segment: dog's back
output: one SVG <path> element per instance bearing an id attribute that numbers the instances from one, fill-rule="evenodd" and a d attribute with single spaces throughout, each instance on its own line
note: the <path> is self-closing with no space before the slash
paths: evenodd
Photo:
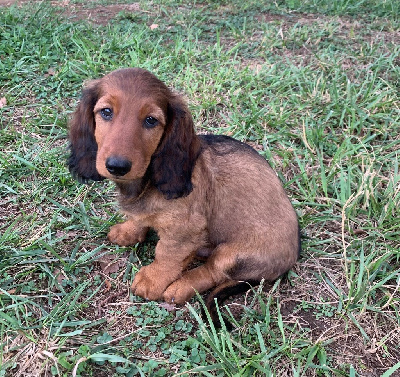
<path id="1" fill-rule="evenodd" d="M 242 250 L 236 254 L 237 262 L 230 276 L 235 280 L 274 280 L 285 272 L 294 264 L 298 257 L 300 248 L 298 223 L 297 216 L 288 198 L 278 177 L 264 158 L 248 145 L 226 136 L 201 135 L 203 150 L 200 158 L 208 160 L 206 164 L 209 170 L 211 188 L 207 199 L 210 210 L 208 227 L 210 243 L 216 246 L 216 253 L 219 249 L 217 245 L 226 244 L 234 245 Z"/>

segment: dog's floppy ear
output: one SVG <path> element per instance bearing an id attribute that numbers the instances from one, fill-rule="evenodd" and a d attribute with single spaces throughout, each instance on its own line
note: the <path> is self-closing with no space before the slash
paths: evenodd
<path id="1" fill-rule="evenodd" d="M 94 136 L 95 124 L 93 110 L 99 96 L 99 81 L 92 81 L 83 91 L 81 100 L 73 116 L 70 125 L 69 131 L 70 149 L 70 154 L 68 162 L 70 172 L 78 181 L 86 183 L 90 180 L 98 181 L 104 179 L 96 170 L 96 157 L 98 147 Z"/>
<path id="2" fill-rule="evenodd" d="M 201 148 L 199 138 L 196 136 L 191 115 L 181 98 L 175 97 L 168 103 L 167 118 L 167 123 L 164 134 L 156 151 L 153 155 L 150 167 L 150 172 L 152 181 L 159 191 L 162 192 L 167 199 L 172 199 L 182 197 L 187 195 L 193 190 L 191 179 L 193 169 Z"/>

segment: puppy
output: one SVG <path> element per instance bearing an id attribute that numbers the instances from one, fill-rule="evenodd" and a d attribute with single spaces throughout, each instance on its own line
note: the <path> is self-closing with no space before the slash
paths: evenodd
<path id="1" fill-rule="evenodd" d="M 191 114 L 181 97 L 171 92 L 166 85 L 145 69 L 129 68 L 115 71 L 87 85 L 70 124 L 70 151 L 69 166 L 71 173 L 81 181 L 109 179 L 115 182 L 118 189 L 120 206 L 127 220 L 110 228 L 107 239 L 124 247 L 144 241 L 149 228 L 155 229 L 159 237 L 153 263 L 141 268 L 135 277 L 131 287 L 134 294 L 149 300 L 160 300 L 182 304 L 198 293 L 213 289 L 207 300 L 209 309 L 215 313 L 214 298 L 224 299 L 228 295 L 249 288 L 247 283 L 256 284 L 263 280 L 273 281 L 289 270 L 298 258 L 300 250 L 299 226 L 296 214 L 278 178 L 265 159 L 249 146 L 229 137 L 213 135 L 195 135 Z M 205 259 L 205 263 L 190 270 L 189 266 L 196 256 Z"/>

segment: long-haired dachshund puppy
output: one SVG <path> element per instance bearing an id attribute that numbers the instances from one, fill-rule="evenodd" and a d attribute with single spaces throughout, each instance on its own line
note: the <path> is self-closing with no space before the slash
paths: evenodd
<path id="1" fill-rule="evenodd" d="M 132 286 L 134 294 L 150 300 L 163 300 L 167 302 L 184 303 L 194 295 L 214 288 L 207 300 L 209 308 L 213 309 L 214 298 L 223 298 L 261 280 L 273 281 L 289 270 L 297 261 L 300 249 L 300 240 L 297 216 L 278 178 L 264 158 L 246 144 L 224 136 L 196 135 L 191 115 L 182 98 L 169 90 L 166 85 L 145 69 L 129 68 L 115 71 L 87 85 L 70 124 L 70 148 L 69 169 L 81 181 L 109 179 L 115 182 L 119 192 L 119 202 L 127 220 L 110 228 L 107 239 L 122 246 L 132 245 L 143 241 L 149 228 L 155 229 L 159 237 L 155 252 L 155 259 L 150 265 L 142 267 L 135 277 Z M 204 264 L 191 269 L 187 268 L 197 256 L 205 259 Z"/>

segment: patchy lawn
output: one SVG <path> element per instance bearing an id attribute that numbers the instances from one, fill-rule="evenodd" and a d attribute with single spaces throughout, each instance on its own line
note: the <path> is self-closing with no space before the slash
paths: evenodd
<path id="1" fill-rule="evenodd" d="M 0 1 L 0 376 L 132 376 L 136 375 L 159 376 L 202 374 L 209 376 L 395 376 L 400 374 L 400 217 L 400 180 L 399 161 L 400 139 L 400 5 L 399 1 L 311 0 L 182 2 L 175 0 L 156 0 L 152 2 L 72 1 Z M 149 70 L 186 97 L 199 131 L 231 135 L 254 146 L 272 165 L 284 183 L 299 216 L 303 238 L 303 255 L 287 278 L 230 299 L 222 310 L 234 318 L 235 330 L 218 332 L 198 315 L 202 299 L 196 298 L 185 308 L 143 301 L 129 293 L 129 285 L 141 265 L 150 263 L 158 236 L 152 233 L 146 242 L 128 249 L 109 244 L 105 238 L 108 228 L 119 220 L 113 184 L 106 182 L 82 185 L 72 180 L 65 163 L 68 154 L 67 121 L 78 101 L 83 82 L 121 67 L 138 66 Z"/>

